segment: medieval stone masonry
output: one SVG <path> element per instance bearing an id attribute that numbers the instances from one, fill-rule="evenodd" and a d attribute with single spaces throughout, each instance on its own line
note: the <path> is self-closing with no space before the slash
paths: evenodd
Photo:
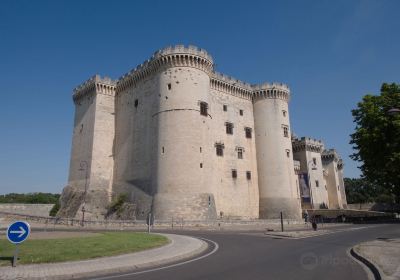
<path id="1" fill-rule="evenodd" d="M 249 84 L 213 71 L 213 58 L 204 50 L 192 46 L 186 47 L 179 45 L 157 51 L 151 58 L 116 81 L 96 75 L 74 90 L 75 117 L 68 185 L 63 189 L 59 216 L 80 218 L 84 212 L 91 219 L 104 219 L 112 201 L 123 195 L 134 208 L 134 218 L 144 219 L 151 211 L 158 220 L 182 219 L 189 220 L 210 220 L 222 217 L 246 219 L 277 219 L 282 211 L 286 219 L 297 219 L 301 218 L 301 208 L 346 208 L 346 202 L 343 183 L 342 162 L 335 150 L 324 150 L 322 142 L 308 138 L 292 138 L 288 106 L 290 91 L 288 86 L 280 83 Z"/>

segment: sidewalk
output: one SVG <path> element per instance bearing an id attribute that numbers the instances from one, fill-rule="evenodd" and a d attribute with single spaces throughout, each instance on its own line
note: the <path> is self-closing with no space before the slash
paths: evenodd
<path id="1" fill-rule="evenodd" d="M 353 247 L 356 254 L 368 260 L 379 272 L 383 280 L 400 280 L 400 239 L 379 239 L 373 241 L 362 243 Z"/>
<path id="2" fill-rule="evenodd" d="M 191 237 L 172 234 L 161 234 L 168 238 L 171 242 L 165 246 L 140 252 L 111 257 L 98 258 L 90 260 L 48 264 L 24 265 L 20 265 L 16 267 L 0 267 L 0 280 L 17 279 L 71 279 L 79 277 L 89 277 L 106 273 L 121 272 L 127 272 L 139 268 L 144 268 L 152 266 L 164 264 L 184 259 L 197 255 L 206 250 L 207 246 L 206 242 Z"/>
<path id="3" fill-rule="evenodd" d="M 266 236 L 277 237 L 293 239 L 299 239 L 313 237 L 318 236 L 335 233 L 346 231 L 350 231 L 362 229 L 366 227 L 366 226 L 351 227 L 337 226 L 326 226 L 321 228 L 321 227 L 316 231 L 313 230 L 310 225 L 310 227 L 304 230 L 305 229 L 295 230 L 297 229 L 293 230 L 290 229 L 283 232 L 275 231 L 271 231 L 273 232 L 268 231 L 263 234 Z"/>

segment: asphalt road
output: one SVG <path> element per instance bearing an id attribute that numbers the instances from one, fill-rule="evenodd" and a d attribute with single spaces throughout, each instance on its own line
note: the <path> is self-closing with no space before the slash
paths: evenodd
<path id="1" fill-rule="evenodd" d="M 400 238 L 400 225 L 358 225 L 353 228 L 366 227 L 362 229 L 357 229 L 304 239 L 280 239 L 264 236 L 260 233 L 208 232 L 175 232 L 179 234 L 184 234 L 208 239 L 218 243 L 219 247 L 215 253 L 205 258 L 179 266 L 139 274 L 118 276 L 117 274 L 111 275 L 107 279 L 163 280 L 168 279 L 178 280 L 183 279 L 205 279 L 209 280 L 216 279 L 225 279 L 229 280 L 240 279 L 252 280 L 257 279 L 291 279 L 339 279 L 366 280 L 367 275 L 364 269 L 347 254 L 348 249 L 358 243 L 380 237 L 393 238 Z"/>

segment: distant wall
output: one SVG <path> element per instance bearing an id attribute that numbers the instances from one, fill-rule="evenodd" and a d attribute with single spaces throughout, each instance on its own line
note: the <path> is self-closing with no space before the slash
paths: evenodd
<path id="1" fill-rule="evenodd" d="M 12 213 L 29 215 L 34 216 L 45 216 L 43 217 L 49 216 L 49 211 L 53 208 L 54 204 L 25 204 L 1 203 L 0 206 L 0 212 L 5 212 Z"/>
<path id="2" fill-rule="evenodd" d="M 376 203 L 357 203 L 355 204 L 349 204 L 347 205 L 347 209 L 358 210 L 371 210 L 372 208 L 375 204 Z"/>
<path id="3" fill-rule="evenodd" d="M 361 204 L 349 204 L 347 205 L 347 209 L 358 210 L 369 210 L 373 211 L 390 212 L 400 212 L 400 204 L 382 203 L 363 203 Z"/>

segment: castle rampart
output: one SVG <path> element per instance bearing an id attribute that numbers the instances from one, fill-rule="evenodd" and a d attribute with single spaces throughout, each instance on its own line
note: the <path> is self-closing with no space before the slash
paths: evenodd
<path id="1" fill-rule="evenodd" d="M 292 148 L 288 107 L 290 92 L 288 87 L 282 84 L 264 84 L 257 87 L 254 93 L 254 116 L 257 154 L 257 165 L 259 178 L 260 204 L 260 218 L 279 218 L 281 211 L 288 218 L 300 219 L 300 200 L 295 179 L 294 166 L 292 154 Z"/>
<path id="2" fill-rule="evenodd" d="M 159 219 L 181 218 L 195 220 L 215 219 L 219 217 L 259 218 L 278 218 L 282 211 L 286 218 L 300 219 L 300 199 L 296 172 L 300 172 L 304 163 L 300 160 L 294 163 L 292 153 L 307 151 L 320 154 L 324 145 L 310 139 L 294 140 L 292 145 L 288 103 L 290 99 L 290 88 L 283 83 L 267 83 L 253 85 L 214 71 L 213 58 L 205 50 L 192 46 L 187 47 L 180 45 L 162 49 L 154 53 L 152 57 L 115 81 L 96 75 L 74 89 L 73 98 L 76 107 L 69 181 L 68 186 L 63 190 L 61 216 L 79 216 L 82 209 L 91 217 L 104 218 L 111 199 L 123 194 L 136 206 L 136 218 L 144 219 L 150 211 Z"/>

